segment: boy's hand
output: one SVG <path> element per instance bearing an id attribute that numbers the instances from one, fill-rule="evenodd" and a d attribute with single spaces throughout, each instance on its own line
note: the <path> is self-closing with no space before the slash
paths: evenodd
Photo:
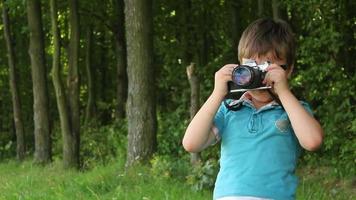
<path id="1" fill-rule="evenodd" d="M 279 93 L 284 91 L 289 90 L 287 78 L 287 71 L 286 71 L 281 67 L 280 66 L 275 64 L 271 64 L 267 69 L 267 73 L 263 83 L 269 85 L 267 86 L 272 86 L 273 89 L 276 94 L 279 95 Z"/>
<path id="2" fill-rule="evenodd" d="M 219 69 L 215 74 L 215 78 L 214 89 L 213 93 L 219 96 L 220 97 L 225 97 L 228 91 L 227 84 L 228 81 L 232 81 L 232 73 L 235 67 L 239 65 L 237 64 L 228 64 Z"/>

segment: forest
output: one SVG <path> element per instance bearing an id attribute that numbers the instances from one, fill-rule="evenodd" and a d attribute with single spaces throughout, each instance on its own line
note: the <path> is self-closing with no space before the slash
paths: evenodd
<path id="1" fill-rule="evenodd" d="M 180 1 L 166 0 L 66 0 L 1 0 L 0 69 L 0 176 L 10 175 L 16 166 L 40 171 L 49 168 L 49 176 L 57 176 L 54 171 L 58 170 L 70 177 L 67 173 L 91 173 L 87 177 L 102 173 L 102 177 L 111 177 L 97 166 L 114 173 L 118 171 L 143 170 L 155 177 L 176 178 L 180 184 L 168 199 L 209 199 L 219 165 L 219 144 L 201 153 L 187 153 L 182 146 L 182 138 L 190 120 L 212 92 L 215 72 L 227 63 L 237 63 L 237 45 L 243 31 L 251 22 L 263 17 L 285 20 L 292 26 L 297 43 L 296 61 L 289 85 L 295 96 L 310 103 L 314 115 L 322 125 L 325 134 L 322 146 L 317 152 L 303 152 L 299 164 L 302 174 L 313 174 L 317 177 L 310 185 L 319 181 L 323 170 L 332 177 L 330 182 L 318 186 L 304 193 L 299 191 L 299 199 L 338 199 L 333 194 L 343 199 L 352 199 L 356 197 L 356 76 L 355 72 L 356 42 L 356 2 L 351 0 L 313 0 L 303 1 L 281 0 L 184 0 Z M 63 189 L 68 196 L 40 196 L 19 192 L 14 188 L 0 187 L 0 199 L 21 199 L 28 194 L 29 198 L 80 199 L 165 199 L 161 196 L 121 196 L 116 194 L 127 192 L 128 188 L 115 185 L 116 179 L 104 179 L 112 185 L 88 192 L 94 196 L 82 196 L 70 197 L 70 190 Z M 172 195 L 189 190 L 200 191 L 206 196 L 186 196 L 182 198 Z M 146 182 L 150 178 L 142 176 L 137 177 L 130 174 L 123 183 L 136 184 L 129 179 Z M 13 178 L 3 179 L 13 184 L 21 183 L 21 177 Z M 164 179 L 161 185 L 177 184 Z M 142 191 L 148 193 L 155 188 L 154 182 L 152 188 Z M 115 194 L 103 195 L 105 190 Z M 317 190 L 321 194 L 308 194 Z"/>

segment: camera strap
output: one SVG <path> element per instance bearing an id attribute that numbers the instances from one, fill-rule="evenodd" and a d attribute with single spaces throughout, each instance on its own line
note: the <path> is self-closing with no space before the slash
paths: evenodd
<path id="1" fill-rule="evenodd" d="M 229 104 L 227 101 L 227 99 L 225 99 L 224 102 L 225 107 L 230 111 L 237 111 L 241 109 L 242 107 L 242 101 L 240 100 L 236 101 L 238 102 L 236 103 Z"/>
<path id="2" fill-rule="evenodd" d="M 237 111 L 241 109 L 242 107 L 243 100 L 239 100 L 230 102 L 229 103 L 227 99 L 226 99 L 223 101 L 226 108 L 230 111 Z M 280 100 L 277 95 L 274 94 L 271 90 L 272 89 L 267 89 L 268 93 L 270 94 L 274 101 L 276 101 L 282 108 L 283 110 L 284 108 Z"/>

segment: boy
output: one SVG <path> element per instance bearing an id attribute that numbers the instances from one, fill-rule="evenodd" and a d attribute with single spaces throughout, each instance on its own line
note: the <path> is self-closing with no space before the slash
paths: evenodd
<path id="1" fill-rule="evenodd" d="M 229 110 L 227 106 L 222 103 L 228 91 L 227 82 L 232 80 L 232 73 L 237 64 L 227 64 L 215 73 L 215 80 L 213 92 L 190 123 L 183 138 L 183 147 L 190 152 L 199 152 L 220 140 L 221 144 L 220 168 L 214 188 L 214 199 L 223 200 L 262 199 L 270 199 L 283 200 L 294 199 L 297 186 L 297 179 L 294 173 L 299 153 L 301 147 L 309 151 L 315 150 L 321 145 L 323 137 L 323 131 L 317 120 L 310 114 L 310 110 L 307 104 L 303 102 L 299 102 L 289 89 L 287 79 L 292 73 L 295 56 L 295 47 L 293 34 L 288 24 L 280 20 L 276 21 L 269 19 L 259 19 L 248 26 L 241 37 L 238 48 L 238 57 L 241 64 L 248 60 L 254 60 L 258 65 L 267 61 L 270 63 L 263 83 L 273 88 L 269 90 L 252 90 L 245 92 L 238 101 L 240 108 L 236 110 Z M 288 66 L 284 71 L 281 66 Z"/>

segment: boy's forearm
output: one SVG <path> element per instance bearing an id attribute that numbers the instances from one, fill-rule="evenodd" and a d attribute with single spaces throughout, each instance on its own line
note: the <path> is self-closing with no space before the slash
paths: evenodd
<path id="1" fill-rule="evenodd" d="M 209 138 L 209 133 L 210 133 L 214 117 L 224 97 L 218 94 L 212 93 L 205 103 L 194 117 L 187 128 L 183 140 L 183 145 L 186 150 L 190 152 L 199 152 L 205 147 L 207 142 Z"/>
<path id="2" fill-rule="evenodd" d="M 278 95 L 290 120 L 293 129 L 298 139 L 301 146 L 307 150 L 311 151 L 315 150 L 321 145 L 323 137 L 323 131 L 318 121 L 312 116 L 307 112 L 290 90 L 285 90 Z"/>

